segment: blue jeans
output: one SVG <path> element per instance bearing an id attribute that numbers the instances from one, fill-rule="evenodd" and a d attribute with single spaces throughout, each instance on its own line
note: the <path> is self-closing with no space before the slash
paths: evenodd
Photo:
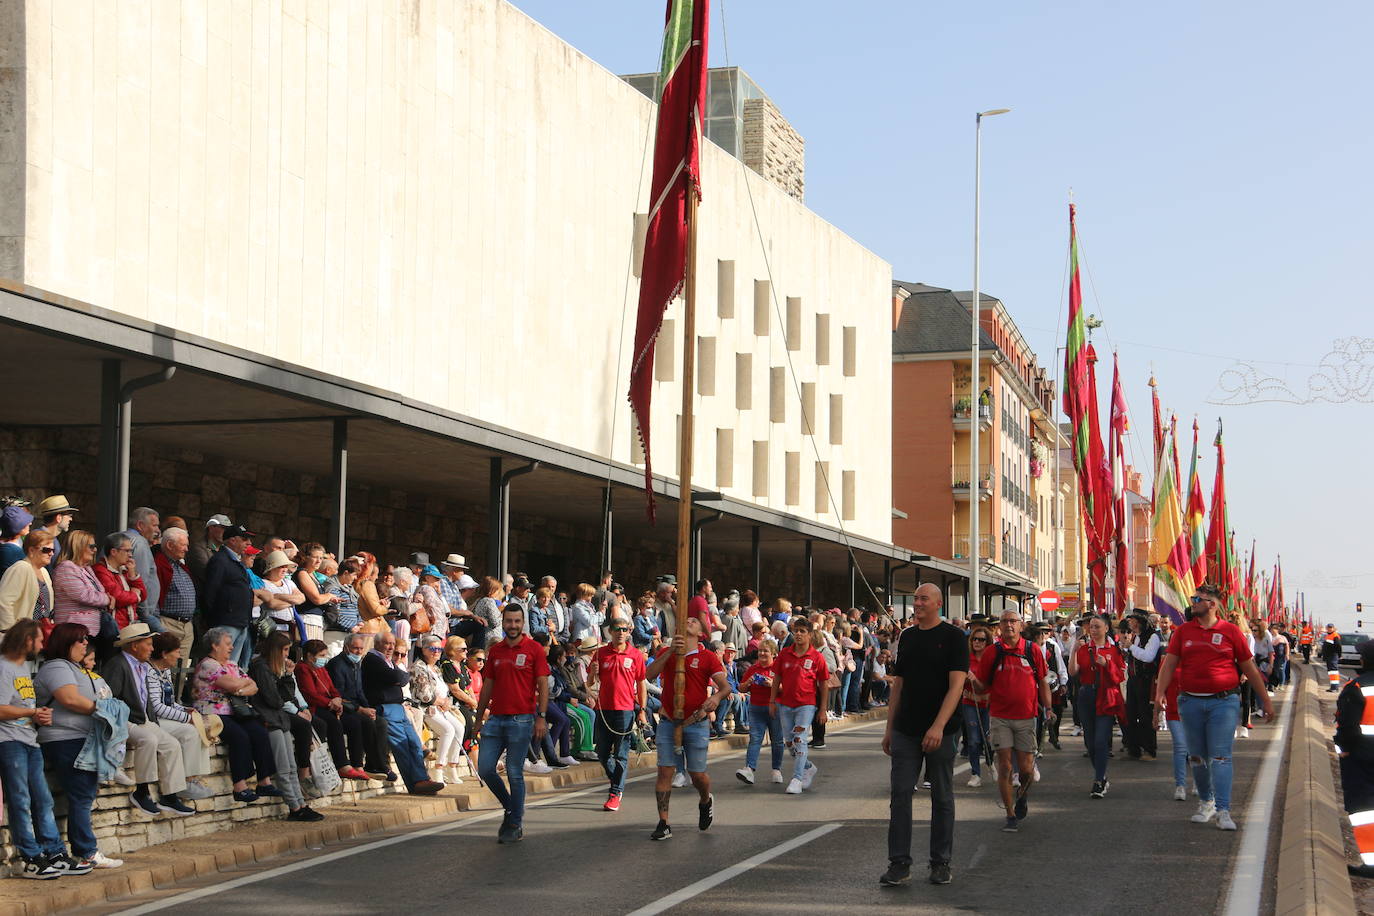
<path id="1" fill-rule="evenodd" d="M 712 729 L 712 735 L 723 735 L 727 733 L 725 724 L 728 717 L 733 714 L 736 720 L 736 727 L 744 725 L 743 716 L 744 703 L 732 694 L 717 707 L 715 714 L 715 722 Z"/>
<path id="2" fill-rule="evenodd" d="M 1165 720 L 1171 735 L 1173 751 L 1173 771 L 1175 784 L 1179 787 L 1186 787 L 1188 745 L 1182 720 Z"/>
<path id="3" fill-rule="evenodd" d="M 15 740 L 0 742 L 0 784 L 3 788 L 8 817 L 8 824 L 13 844 L 22 856 L 29 858 L 66 853 L 53 813 L 53 802 L 45 776 L 42 752 L 38 747 Z"/>
<path id="4" fill-rule="evenodd" d="M 1240 715 L 1240 700 L 1235 694 L 1224 698 L 1198 697 L 1180 693 L 1179 699 L 1180 717 L 1184 725 L 1190 757 L 1193 766 L 1194 784 L 1202 801 L 1215 801 L 1217 810 L 1230 810 L 1233 767 L 1231 758 L 1235 732 Z"/>
<path id="5" fill-rule="evenodd" d="M 394 760 L 407 789 L 413 789 L 416 783 L 428 780 L 428 775 L 424 765 L 423 749 L 402 704 L 387 703 L 377 706 L 379 715 L 386 723 L 388 739 Z"/>
<path id="6" fill-rule="evenodd" d="M 98 791 L 98 781 L 96 772 L 76 769 L 75 764 L 85 742 L 84 737 L 41 744 L 42 751 L 47 764 L 54 772 L 67 799 L 67 838 L 72 853 L 78 857 L 91 857 L 97 852 L 98 848 L 91 821 L 91 810 Z"/>
<path id="7" fill-rule="evenodd" d="M 770 738 L 771 758 L 771 768 L 776 771 L 781 769 L 783 750 L 781 736 L 781 726 L 779 717 L 770 715 L 769 706 L 750 705 L 750 720 L 751 724 L 748 748 L 746 755 L 746 765 L 751 769 L 757 769 L 765 730 Z"/>
<path id="8" fill-rule="evenodd" d="M 1097 691 L 1096 685 L 1085 685 L 1080 687 L 1078 697 L 1081 723 L 1084 730 L 1084 738 L 1092 757 L 1095 781 L 1105 781 L 1112 740 L 1115 717 L 1108 715 L 1098 715 L 1095 710 Z"/>
<path id="9" fill-rule="evenodd" d="M 780 724 L 780 729 L 785 736 L 785 740 L 795 756 L 793 778 L 801 779 L 807 767 L 811 765 L 808 760 L 808 739 L 811 725 L 818 708 L 814 705 L 790 707 L 780 703 L 778 707 Z"/>
<path id="10" fill-rule="evenodd" d="M 526 794 L 523 772 L 525 757 L 534 729 L 534 716 L 530 714 L 514 715 L 492 715 L 482 727 L 479 749 L 478 773 L 483 782 L 495 796 L 513 825 L 522 826 Z M 497 764 L 503 751 L 506 752 L 506 772 L 509 783 L 509 792 L 497 769 Z"/>
<path id="11" fill-rule="evenodd" d="M 843 669 L 840 673 L 841 680 L 841 684 L 838 690 L 832 692 L 832 706 L 836 714 L 846 712 L 845 703 L 848 695 L 850 682 L 854 673 Z"/>
<path id="12" fill-rule="evenodd" d="M 986 742 L 986 736 L 990 730 L 989 707 L 960 703 L 967 736 L 971 775 L 980 776 L 983 757 L 983 749 Z"/>
<path id="13" fill-rule="evenodd" d="M 596 717 L 594 727 L 596 754 L 610 782 L 610 793 L 618 796 L 623 794 L 626 777 L 631 741 L 630 733 L 635 723 L 635 710 L 601 710 L 594 713 Z"/>
<path id="14" fill-rule="evenodd" d="M 847 682 L 845 698 L 845 710 L 854 713 L 861 712 L 860 701 L 863 678 L 863 669 L 860 665 L 851 673 Z"/>
<path id="15" fill-rule="evenodd" d="M 229 660 L 234 661 L 242 671 L 247 671 L 252 655 L 252 643 L 249 628 L 227 626 L 223 628 L 233 633 L 233 642 L 230 654 Z"/>

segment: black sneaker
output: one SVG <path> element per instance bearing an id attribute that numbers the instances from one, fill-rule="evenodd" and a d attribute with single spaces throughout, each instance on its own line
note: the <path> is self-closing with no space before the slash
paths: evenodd
<path id="1" fill-rule="evenodd" d="M 1027 794 L 1030 787 L 1026 785 L 1022 785 L 1018 791 L 1014 809 L 1015 818 L 1019 821 L 1026 818 L 1028 814 L 1028 803 Z"/>
<path id="2" fill-rule="evenodd" d="M 195 808 L 188 805 L 176 796 L 171 794 L 160 797 L 157 803 L 157 808 L 163 812 L 183 817 L 194 815 L 196 812 Z"/>
<path id="3" fill-rule="evenodd" d="M 162 812 L 157 803 L 154 802 L 145 790 L 140 789 L 130 794 L 129 799 L 130 803 L 134 810 L 150 817 L 156 817 Z"/>
<path id="4" fill-rule="evenodd" d="M 41 857 L 21 857 L 21 867 L 18 873 L 19 877 L 38 880 L 55 880 L 63 873 L 46 859 Z"/>
<path id="5" fill-rule="evenodd" d="M 664 820 L 660 820 L 654 830 L 651 834 L 650 839 L 656 841 L 666 840 L 672 838 L 672 831 L 668 823 Z"/>
<path id="6" fill-rule="evenodd" d="M 513 822 L 508 814 L 503 820 L 499 830 L 497 840 L 498 844 L 513 844 L 520 841 L 523 837 L 523 832 L 521 826 Z"/>
<path id="7" fill-rule="evenodd" d="M 895 887 L 907 883 L 910 878 L 911 869 L 910 865 L 892 861 L 887 870 L 879 879 L 880 886 Z"/>
<path id="8" fill-rule="evenodd" d="M 931 865 L 929 880 L 931 884 L 938 885 L 942 885 L 950 883 L 952 879 L 952 875 L 950 867 L 947 863 L 936 863 Z"/>
<path id="9" fill-rule="evenodd" d="M 699 830 L 705 831 L 712 825 L 714 817 L 714 794 L 708 796 L 708 800 L 704 803 L 699 803 Z"/>
<path id="10" fill-rule="evenodd" d="M 828 746 L 823 742 L 816 743 L 812 742 L 808 743 L 809 748 L 816 749 L 824 749 Z"/>
<path id="11" fill-rule="evenodd" d="M 1006 818 L 1003 828 L 1002 826 L 1002 832 L 1014 833 L 1019 831 L 1019 823 L 1016 817 L 1010 816 Z"/>
<path id="12" fill-rule="evenodd" d="M 59 877 L 82 876 L 90 873 L 94 866 L 87 858 L 75 858 L 65 853 L 60 853 L 48 857 L 47 864 L 57 870 Z"/>
<path id="13" fill-rule="evenodd" d="M 1100 780 L 1093 783 L 1090 797 L 1099 799 L 1104 798 L 1109 786 L 1109 781 L 1105 780 Z"/>

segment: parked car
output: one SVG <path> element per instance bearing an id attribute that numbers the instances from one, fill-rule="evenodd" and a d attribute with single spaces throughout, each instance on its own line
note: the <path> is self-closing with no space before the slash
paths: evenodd
<path id="1" fill-rule="evenodd" d="M 1341 652 L 1340 665 L 1358 667 L 1362 664 L 1356 646 L 1370 637 L 1366 634 L 1360 633 L 1342 633 L 1341 638 Z"/>

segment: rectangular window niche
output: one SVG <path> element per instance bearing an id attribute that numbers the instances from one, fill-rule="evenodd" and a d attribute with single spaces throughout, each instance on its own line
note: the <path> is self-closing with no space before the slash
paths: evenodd
<path id="1" fill-rule="evenodd" d="M 737 353 L 735 371 L 735 405 L 738 410 L 749 410 L 752 406 L 752 353 Z"/>
<path id="2" fill-rule="evenodd" d="M 718 428 L 716 436 L 716 487 L 723 489 L 733 487 L 734 455 L 734 430 L 729 428 Z"/>
<path id="3" fill-rule="evenodd" d="M 717 293 L 717 313 L 719 318 L 732 320 L 735 316 L 735 260 L 718 260 Z"/>
<path id="4" fill-rule="evenodd" d="M 767 337 L 770 332 L 771 291 L 769 280 L 754 280 L 753 319 L 754 332 L 756 336 Z"/>
<path id="5" fill-rule="evenodd" d="M 654 376 L 657 381 L 673 381 L 675 377 L 675 364 L 677 349 L 675 337 L 675 319 L 665 319 L 662 323 L 659 335 L 655 343 L 654 360 Z"/>
<path id="6" fill-rule="evenodd" d="M 798 506 L 800 502 L 800 452 L 788 451 L 785 455 L 785 501 L 787 506 Z"/>
<path id="7" fill-rule="evenodd" d="M 753 444 L 752 467 L 752 496 L 765 499 L 769 496 L 768 453 L 768 440 L 755 440 Z"/>

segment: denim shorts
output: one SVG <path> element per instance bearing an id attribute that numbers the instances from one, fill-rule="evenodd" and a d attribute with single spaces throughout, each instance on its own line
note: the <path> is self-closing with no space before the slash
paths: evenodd
<path id="1" fill-rule="evenodd" d="M 706 770 L 707 754 L 710 742 L 709 733 L 709 720 L 705 719 L 693 724 L 684 725 L 682 732 L 683 750 L 682 757 L 675 753 L 674 739 L 675 725 L 667 717 L 659 718 L 655 736 L 657 752 L 657 766 L 662 767 L 677 767 L 685 755 L 685 769 L 690 773 L 700 773 Z"/>

